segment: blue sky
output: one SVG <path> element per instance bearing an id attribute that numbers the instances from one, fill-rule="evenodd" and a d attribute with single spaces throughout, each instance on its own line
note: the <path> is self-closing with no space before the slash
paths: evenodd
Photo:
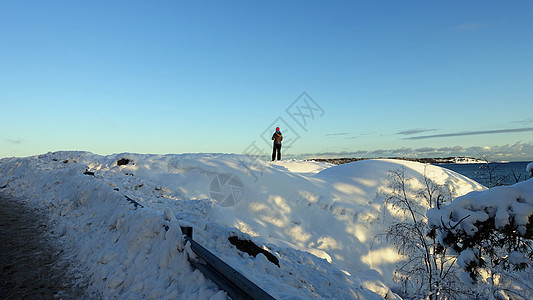
<path id="1" fill-rule="evenodd" d="M 214 152 L 233 153 L 271 153 L 270 145 L 262 140 L 279 124 L 287 140 L 283 150 L 285 154 L 303 157 L 334 156 L 411 156 L 486 155 L 495 160 L 532 160 L 533 154 L 533 3 L 529 1 L 444 1 L 439 3 L 424 1 L 220 1 L 0 1 L 0 157 L 25 156 L 61 150 L 85 150 L 100 154 L 123 152 L 156 153 Z"/>

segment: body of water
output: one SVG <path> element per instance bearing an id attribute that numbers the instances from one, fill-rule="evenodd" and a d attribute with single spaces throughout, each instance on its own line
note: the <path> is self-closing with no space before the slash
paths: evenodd
<path id="1" fill-rule="evenodd" d="M 526 161 L 524 162 L 492 163 L 488 164 L 483 163 L 469 164 L 435 164 L 437 165 L 454 171 L 472 179 L 487 187 L 502 185 L 511 185 L 518 182 L 526 180 L 531 178 L 530 174 L 526 171 L 526 167 L 531 161 Z M 493 171 L 489 173 L 489 167 Z"/>

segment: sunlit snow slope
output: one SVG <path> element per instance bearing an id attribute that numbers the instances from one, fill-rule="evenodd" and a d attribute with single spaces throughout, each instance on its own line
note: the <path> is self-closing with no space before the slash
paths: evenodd
<path id="1" fill-rule="evenodd" d="M 41 208 L 50 214 L 54 230 L 70 253 L 75 253 L 77 266 L 91 277 L 95 291 L 105 298 L 122 297 L 225 299 L 226 294 L 188 265 L 187 258 L 190 253 L 180 235 L 180 224 L 194 227 L 194 238 L 276 298 L 327 298 L 334 294 L 339 299 L 395 297 L 389 289 L 395 262 L 401 259 L 392 246 L 375 237 L 383 232 L 394 219 L 382 203 L 390 189 L 389 171 L 403 169 L 409 179 L 409 189 L 416 193 L 424 174 L 438 184 L 448 183 L 453 189 L 453 197 L 483 189 L 480 185 L 452 171 L 434 166 L 398 160 L 368 160 L 337 166 L 324 163 L 297 161 L 263 162 L 242 155 L 218 154 L 146 155 L 128 153 L 102 156 L 84 152 L 56 152 L 28 158 L 9 158 L 0 160 L 0 192 Z M 279 268 L 260 255 L 254 258 L 238 250 L 227 241 L 230 236 L 248 238 L 272 252 L 280 261 Z M 136 208 L 127 200 L 126 196 L 144 206 Z M 116 165 L 121 158 L 126 165 Z"/>

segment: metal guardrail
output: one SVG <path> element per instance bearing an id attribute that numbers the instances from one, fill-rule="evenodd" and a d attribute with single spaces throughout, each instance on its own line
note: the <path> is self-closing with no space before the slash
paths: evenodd
<path id="1" fill-rule="evenodd" d="M 205 248 L 192 239 L 192 227 L 181 227 L 183 233 L 187 242 L 189 242 L 193 251 L 200 259 L 189 259 L 191 264 L 218 285 L 221 289 L 225 290 L 232 299 L 256 299 L 260 300 L 267 299 L 275 299 L 254 283 L 241 274 Z"/>
<path id="2" fill-rule="evenodd" d="M 144 208 L 144 206 L 131 198 L 126 195 L 124 195 L 127 200 L 132 204 L 133 204 L 135 208 L 139 207 L 140 206 L 142 208 Z"/>
<path id="3" fill-rule="evenodd" d="M 276 300 L 254 283 L 241 274 L 194 240 L 192 239 L 193 228 L 181 226 L 181 230 L 185 237 L 186 242 L 190 243 L 191 248 L 198 258 L 189 258 L 189 261 L 193 267 L 199 270 L 216 284 L 223 290 L 227 292 L 230 297 L 235 300 L 245 299 L 268 300 Z M 144 208 L 144 206 L 126 195 L 124 195 L 127 200 L 137 208 L 139 207 Z"/>

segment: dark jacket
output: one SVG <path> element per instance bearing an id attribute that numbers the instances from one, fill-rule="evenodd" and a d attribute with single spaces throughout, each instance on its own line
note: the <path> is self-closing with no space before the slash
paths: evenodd
<path id="1" fill-rule="evenodd" d="M 272 140 L 274 140 L 274 143 L 277 144 L 281 144 L 281 143 L 283 139 L 282 133 L 278 131 L 279 132 L 275 132 L 272 137 Z"/>

